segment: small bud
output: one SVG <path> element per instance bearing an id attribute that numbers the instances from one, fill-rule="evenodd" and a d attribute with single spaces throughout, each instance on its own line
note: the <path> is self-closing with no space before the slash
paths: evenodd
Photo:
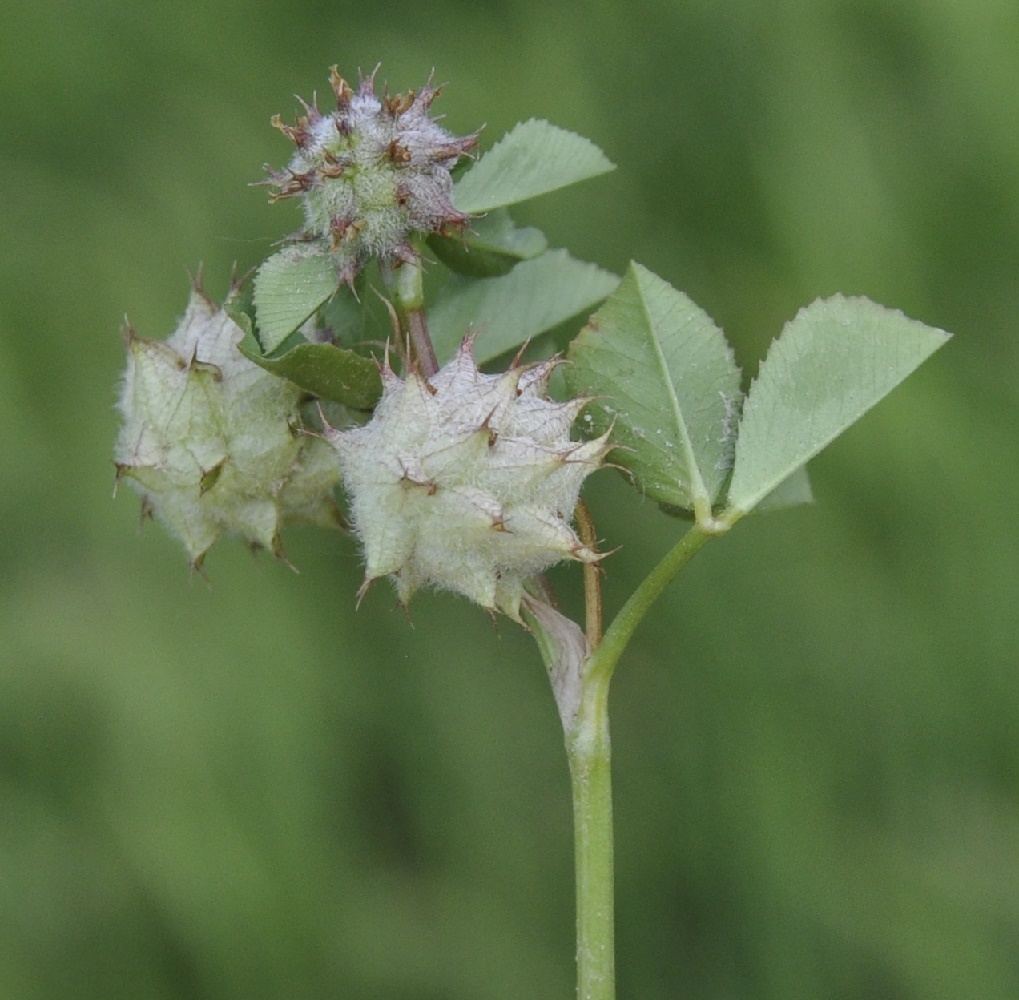
<path id="1" fill-rule="evenodd" d="M 601 464 L 609 448 L 608 435 L 584 443 L 569 440 L 570 426 L 586 400 L 556 403 L 544 396 L 556 359 L 496 375 L 481 374 L 473 359 L 471 337 L 466 338 L 454 359 L 427 381 L 414 371 L 403 381 L 387 367 L 383 371 L 384 393 L 371 422 L 355 429 L 325 431 L 339 456 L 355 528 L 366 550 L 366 586 L 377 577 L 391 575 L 403 604 L 424 584 L 455 591 L 490 609 L 498 609 L 517 621 L 525 580 L 566 559 L 594 562 L 601 556 L 583 544 L 569 524 L 583 480 Z"/>
<path id="2" fill-rule="evenodd" d="M 324 241 L 335 256 L 341 281 L 351 282 L 367 261 L 374 257 L 392 264 L 415 257 L 410 238 L 415 234 L 450 233 L 462 230 L 470 218 L 453 207 L 451 168 L 477 144 L 477 134 L 457 139 L 443 129 L 426 112 L 439 90 L 428 85 L 415 93 L 375 96 L 373 74 L 361 78 L 356 92 L 332 67 L 331 82 L 338 109 L 329 115 L 305 106 L 306 114 L 289 127 L 275 115 L 272 124 L 296 144 L 296 152 L 286 169 L 269 175 L 272 201 L 299 195 L 304 204 L 305 228 L 299 238 Z"/>
<path id="3" fill-rule="evenodd" d="M 237 348 L 244 332 L 196 287 L 183 318 L 167 341 L 142 340 L 130 328 L 126 335 L 128 362 L 118 407 L 125 420 L 114 448 L 118 481 L 125 478 L 142 496 L 143 512 L 150 512 L 184 543 L 194 566 L 199 567 L 207 551 L 222 533 L 233 533 L 282 557 L 278 532 L 286 521 L 305 521 L 325 525 L 339 523 L 332 492 L 340 474 L 335 456 L 325 440 L 302 433 L 298 409 L 301 393 L 297 387 L 266 372 L 243 356 Z"/>

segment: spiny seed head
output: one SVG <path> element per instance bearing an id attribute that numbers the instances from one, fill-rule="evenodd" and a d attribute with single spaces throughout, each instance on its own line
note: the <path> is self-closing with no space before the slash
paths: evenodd
<path id="1" fill-rule="evenodd" d="M 371 257 L 394 263 L 417 259 L 411 240 L 415 234 L 461 232 L 470 218 L 453 206 L 451 168 L 477 144 L 477 134 L 454 138 L 428 116 L 428 108 L 440 90 L 430 84 L 406 94 L 376 96 L 375 73 L 360 77 L 356 91 L 332 67 L 330 80 L 337 106 L 334 112 L 326 114 L 302 102 L 304 112 L 291 127 L 275 115 L 271 122 L 298 147 L 285 170 L 269 173 L 272 201 L 299 195 L 304 205 L 305 227 L 299 238 L 323 241 L 335 258 L 340 279 L 349 283 Z"/>
<path id="2" fill-rule="evenodd" d="M 355 528 L 365 548 L 366 584 L 382 576 L 391 576 L 403 604 L 424 584 L 458 592 L 489 609 L 497 609 L 518 621 L 525 580 L 566 559 L 594 562 L 601 556 L 580 541 L 570 524 L 583 480 L 601 464 L 609 448 L 608 435 L 584 443 L 569 440 L 570 428 L 586 399 L 555 403 L 544 396 L 556 359 L 494 375 L 481 374 L 473 359 L 471 336 L 464 340 L 455 358 L 428 380 L 412 371 L 404 381 L 386 366 L 383 371 L 384 394 L 370 423 L 355 429 L 325 432 L 338 453 Z"/>
<path id="3" fill-rule="evenodd" d="M 286 521 L 308 521 L 326 526 L 339 523 L 332 491 L 339 478 L 339 468 L 329 444 L 300 430 L 300 389 L 249 362 L 237 349 L 244 331 L 196 286 L 192 291 L 187 310 L 172 335 L 166 341 L 143 340 L 129 328 L 126 332 L 127 364 L 118 405 L 124 421 L 114 449 L 118 481 L 125 478 L 142 496 L 144 513 L 151 513 L 182 541 L 195 568 L 222 532 L 235 534 L 282 557 L 278 532 Z"/>

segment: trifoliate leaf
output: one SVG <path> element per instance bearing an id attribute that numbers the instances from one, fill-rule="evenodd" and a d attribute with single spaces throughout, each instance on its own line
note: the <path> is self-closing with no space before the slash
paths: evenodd
<path id="1" fill-rule="evenodd" d="M 592 307 L 612 292 L 620 279 L 595 265 L 574 259 L 565 250 L 557 249 L 521 263 L 504 276 L 473 280 L 454 275 L 442 289 L 428 315 L 429 328 L 437 355 L 442 359 L 451 358 L 469 326 L 482 328 L 475 347 L 476 360 L 481 363 L 515 348 L 564 321 Z"/>
<path id="2" fill-rule="evenodd" d="M 446 236 L 433 235 L 428 239 L 429 246 L 440 260 L 454 272 L 473 277 L 489 277 L 505 274 L 521 261 L 538 256 L 547 249 L 547 242 L 540 230 L 530 227 L 516 228 L 506 209 L 498 209 L 471 222 L 470 228 L 460 235 Z"/>
<path id="3" fill-rule="evenodd" d="M 886 395 L 951 336 L 868 300 L 838 295 L 803 308 L 772 345 L 747 396 L 739 426 L 734 469 L 728 497 L 728 505 L 735 513 L 746 513 Z"/>
<path id="4" fill-rule="evenodd" d="M 381 396 L 382 386 L 378 367 L 374 361 L 356 353 L 330 344 L 313 344 L 305 343 L 295 347 L 279 358 L 267 358 L 245 350 L 241 350 L 249 359 L 276 376 L 286 379 L 318 397 L 343 404 L 354 409 L 371 410 Z"/>
<path id="5" fill-rule="evenodd" d="M 259 339 L 264 352 L 271 352 L 299 327 L 324 303 L 336 292 L 339 282 L 336 266 L 328 254 L 297 245 L 287 247 L 266 260 L 258 270 L 254 283 L 254 297 Z"/>
<path id="6" fill-rule="evenodd" d="M 739 372 L 723 333 L 689 298 L 640 265 L 633 263 L 613 296 L 595 314 L 570 347 L 564 375 L 571 394 L 595 397 L 582 420 L 593 435 L 613 427 L 613 438 L 621 447 L 613 452 L 610 460 L 631 471 L 641 492 L 660 503 L 707 514 L 731 467 L 733 433 L 739 398 Z"/>
<path id="7" fill-rule="evenodd" d="M 546 121 L 532 119 L 516 126 L 456 182 L 452 201 L 460 211 L 475 214 L 527 200 L 611 170 L 615 167 L 594 143 L 580 135 L 554 126 Z"/>

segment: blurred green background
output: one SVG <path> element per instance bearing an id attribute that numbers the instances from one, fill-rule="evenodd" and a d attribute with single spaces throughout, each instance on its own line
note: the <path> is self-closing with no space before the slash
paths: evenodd
<path id="1" fill-rule="evenodd" d="M 222 295 L 232 263 L 255 265 L 297 217 L 246 185 L 290 153 L 267 119 L 327 84 L 330 63 L 351 76 L 380 62 L 393 90 L 420 85 L 432 68 L 449 86 L 435 108 L 459 134 L 485 123 L 485 148 L 520 118 L 543 117 L 596 140 L 620 170 L 516 213 L 580 256 L 620 272 L 632 256 L 688 293 L 724 327 L 750 371 L 787 318 L 820 294 L 861 293 L 956 334 L 949 346 L 812 464 L 815 505 L 749 519 L 702 554 L 674 584 L 621 665 L 614 692 L 620 998 L 1013 998 L 1019 995 L 1019 602 L 1017 320 L 1019 272 L 1019 7 L 1009 0 L 673 0 L 341 2 L 131 3 L 38 2 L 6 4 L 0 16 L 3 193 L 0 307 L 0 995 L 11 998 L 377 998 L 381 1000 L 511 1000 L 573 995 L 573 887 L 568 782 L 558 720 L 534 646 L 521 630 L 447 595 L 422 596 L 407 621 L 381 586 L 354 612 L 359 556 L 344 537 L 294 530 L 284 540 L 300 575 L 227 542 L 207 559 L 208 581 L 189 578 L 183 551 L 152 524 L 139 533 L 133 493 L 111 500 L 116 383 L 124 361 L 117 330 L 126 311 L 142 336 L 165 337 L 186 303 L 189 270 L 203 260 L 209 291 Z M 682 529 L 605 472 L 587 495 L 608 546 L 607 602 L 614 609 Z M 562 571 L 560 591 L 579 588 L 579 575 Z"/>

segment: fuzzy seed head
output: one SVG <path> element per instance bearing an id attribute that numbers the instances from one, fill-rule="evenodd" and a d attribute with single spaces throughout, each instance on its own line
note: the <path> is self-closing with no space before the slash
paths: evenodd
<path id="1" fill-rule="evenodd" d="M 376 96 L 374 74 L 360 78 L 356 91 L 332 67 L 331 83 L 338 108 L 328 115 L 304 103 L 304 112 L 291 127 L 275 116 L 272 123 L 297 145 L 287 169 L 269 174 L 272 201 L 299 195 L 304 206 L 305 228 L 299 238 L 324 241 L 336 259 L 340 279 L 349 283 L 371 257 L 394 263 L 417 259 L 411 239 L 416 234 L 461 232 L 470 218 L 453 207 L 451 167 L 477 144 L 477 134 L 455 138 L 428 116 L 428 107 L 440 91 L 429 83 L 415 93 Z"/>
<path id="2" fill-rule="evenodd" d="M 167 341 L 146 340 L 126 331 L 127 365 L 118 406 L 124 421 L 114 449 L 118 480 L 125 479 L 143 496 L 143 513 L 151 513 L 182 541 L 195 567 L 199 567 L 207 551 L 222 533 L 234 534 L 281 557 L 279 531 L 286 521 L 306 521 L 327 526 L 339 523 L 332 492 L 340 476 L 335 456 L 326 441 L 300 431 L 299 388 L 260 369 L 236 349 L 244 333 L 225 312 L 194 288 L 185 315 Z"/>
<path id="3" fill-rule="evenodd" d="M 486 608 L 499 610 L 518 621 L 525 580 L 566 559 L 595 562 L 601 555 L 583 544 L 569 523 L 584 479 L 600 466 L 610 446 L 607 434 L 589 442 L 570 441 L 569 430 L 586 399 L 557 403 L 544 395 L 556 359 L 490 376 L 479 372 L 473 358 L 471 337 L 466 338 L 454 359 L 428 380 L 413 372 L 403 381 L 387 367 L 383 371 L 384 394 L 370 423 L 356 429 L 325 432 L 340 458 L 354 526 L 365 548 L 366 583 L 391 575 L 403 604 L 422 586 L 431 585 L 463 594 Z"/>

